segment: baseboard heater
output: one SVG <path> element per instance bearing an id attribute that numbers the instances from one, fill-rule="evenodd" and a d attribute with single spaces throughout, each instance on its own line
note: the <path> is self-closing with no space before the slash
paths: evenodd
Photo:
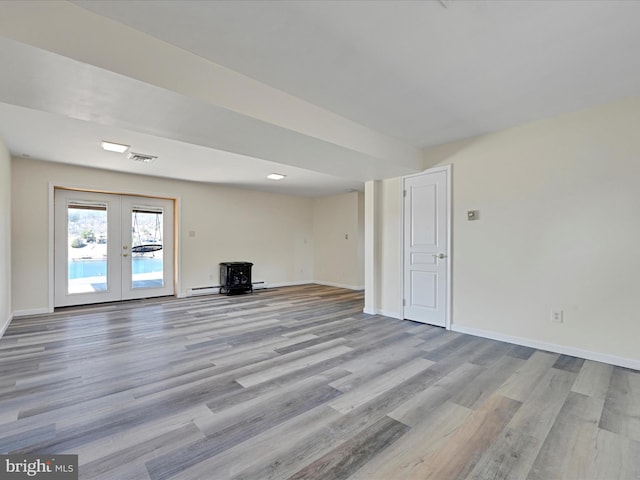
<path id="1" fill-rule="evenodd" d="M 214 294 L 219 293 L 220 285 L 212 286 L 192 287 L 187 289 L 187 296 L 205 295 L 210 294 Z M 267 289 L 267 284 L 264 281 L 252 282 L 253 290 L 262 289 Z"/>

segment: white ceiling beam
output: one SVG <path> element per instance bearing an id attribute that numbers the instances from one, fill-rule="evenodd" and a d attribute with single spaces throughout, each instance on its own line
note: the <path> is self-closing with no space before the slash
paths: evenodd
<path id="1" fill-rule="evenodd" d="M 184 97 L 186 103 L 197 103 L 200 110 L 215 110 L 219 119 L 230 119 L 245 128 L 248 136 L 254 129 L 263 137 L 273 134 L 273 141 L 263 138 L 264 145 L 254 145 L 246 151 L 231 151 L 334 174 L 341 168 L 363 172 L 364 165 L 367 178 L 381 178 L 381 173 L 393 176 L 418 171 L 422 168 L 422 152 L 413 147 L 188 52 L 65 1 L 0 2 L 0 33 L 4 36 L 78 62 L 74 70 L 81 70 L 92 80 L 83 84 L 82 72 L 70 85 L 89 89 L 84 93 L 87 110 L 105 98 L 90 98 L 96 94 L 94 80 L 121 75 L 122 92 L 115 89 L 116 94 L 142 93 L 144 85 L 152 86 L 146 94 L 151 99 L 166 90 Z M 41 104 L 23 105 L 88 120 L 80 102 L 75 102 L 75 111 L 55 99 L 46 99 L 55 92 L 41 94 Z M 309 147 L 322 151 L 322 159 L 316 155 L 306 156 L 306 139 Z M 111 112 L 115 126 L 123 127 L 124 118 L 117 118 L 118 112 Z M 164 128 L 145 133 L 170 134 L 171 125 L 167 124 Z M 41 72 L 48 75 L 55 69 L 62 80 L 66 75 L 56 66 L 51 66 L 51 70 Z M 276 145 L 281 141 L 290 141 L 295 150 Z M 50 57 L 44 62 L 65 64 L 61 59 Z M 93 111 L 94 121 L 100 122 L 100 112 Z M 216 148 L 229 148 L 230 145 L 204 145 Z M 144 125 L 129 125 L 129 128 L 145 128 Z M 178 140 L 195 141 L 184 136 Z M 140 97 L 131 102 L 145 102 Z M 140 83 L 132 87 L 131 79 Z M 3 98 L 4 102 L 11 103 L 11 98 Z M 351 168 L 345 162 L 353 161 Z"/>

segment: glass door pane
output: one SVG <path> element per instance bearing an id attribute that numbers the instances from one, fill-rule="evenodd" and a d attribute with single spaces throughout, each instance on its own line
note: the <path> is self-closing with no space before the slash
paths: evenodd
<path id="1" fill-rule="evenodd" d="M 169 295 L 174 294 L 174 249 L 173 244 L 174 230 L 174 204 L 172 200 L 144 197 L 122 196 L 122 242 L 121 249 L 123 259 L 122 264 L 122 299 L 130 299 Z"/>
<path id="2" fill-rule="evenodd" d="M 79 205 L 69 204 L 67 210 L 67 241 L 68 245 L 67 260 L 68 267 L 67 294 L 98 292 L 106 291 L 108 286 L 108 260 L 107 249 L 108 245 L 107 218 L 107 205 Z"/>
<path id="3" fill-rule="evenodd" d="M 106 194 L 56 189 L 54 193 L 54 303 L 55 307 L 114 301 L 121 299 L 121 261 L 119 247 L 121 234 L 120 203 L 119 197 Z"/>
<path id="4" fill-rule="evenodd" d="M 132 289 L 149 288 L 158 288 L 164 286 L 163 247 L 163 214 L 162 210 L 153 211 L 134 208 L 131 213 L 132 228 L 131 233 L 131 265 Z"/>

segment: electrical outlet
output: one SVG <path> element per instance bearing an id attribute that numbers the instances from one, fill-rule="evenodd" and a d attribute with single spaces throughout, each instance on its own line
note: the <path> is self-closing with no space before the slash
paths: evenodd
<path id="1" fill-rule="evenodd" d="M 553 310 L 551 313 L 551 321 L 554 323 L 563 323 L 563 311 L 561 310 Z"/>

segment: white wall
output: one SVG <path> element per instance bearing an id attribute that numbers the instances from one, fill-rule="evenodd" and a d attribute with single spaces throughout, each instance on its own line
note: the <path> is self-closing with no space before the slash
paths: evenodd
<path id="1" fill-rule="evenodd" d="M 381 198 L 381 214 L 379 222 L 379 233 L 381 252 L 379 259 L 380 265 L 379 270 L 381 283 L 380 300 L 378 312 L 384 315 L 398 318 L 402 318 L 402 202 L 402 181 L 399 177 L 382 181 L 380 192 Z"/>
<path id="2" fill-rule="evenodd" d="M 306 283 L 313 280 L 313 218 L 312 199 L 157 178 L 132 175 L 18 158 L 14 158 L 12 163 L 13 241 L 13 306 L 15 313 L 46 310 L 48 306 L 48 267 L 49 263 L 48 228 L 48 206 L 49 184 L 68 186 L 79 186 L 117 192 L 153 194 L 181 198 L 181 223 L 178 237 L 181 261 L 182 281 L 179 293 L 184 295 L 190 287 L 218 285 L 218 263 L 225 261 L 250 261 L 254 263 L 253 272 L 255 280 L 276 284 Z M 195 231 L 195 239 L 188 236 L 188 231 Z"/>
<path id="3" fill-rule="evenodd" d="M 379 271 L 380 257 L 379 226 L 379 218 L 381 215 L 380 200 L 381 180 L 372 180 L 365 183 L 364 202 L 364 281 L 365 288 L 364 295 L 364 312 L 370 314 L 376 314 L 379 308 L 381 279 Z"/>
<path id="4" fill-rule="evenodd" d="M 378 314 L 402 319 L 402 178 L 396 178 L 390 179 L 367 182 L 365 186 L 365 202 L 366 208 L 365 217 L 365 313 Z"/>
<path id="5" fill-rule="evenodd" d="M 11 177 L 11 161 L 9 153 L 1 138 L 0 141 L 0 337 L 10 322 L 12 314 L 11 291 Z"/>
<path id="6" fill-rule="evenodd" d="M 448 155 L 442 155 L 443 148 L 437 149 L 440 164 L 453 164 L 453 304 L 452 317 L 454 329 L 517 341 L 586 356 L 594 357 L 640 369 L 640 312 L 637 299 L 640 288 L 640 138 L 640 97 L 542 121 L 453 145 Z M 393 237 L 401 207 L 393 195 L 384 199 L 384 220 L 383 239 Z M 383 292 L 402 283 L 399 274 L 394 277 L 392 268 L 385 271 Z M 382 309 L 393 310 L 399 299 L 388 293 L 380 298 Z M 397 244 L 383 241 L 384 257 L 397 255 Z M 551 323 L 551 309 L 564 310 L 564 324 Z M 466 210 L 480 210 L 480 221 L 466 221 Z"/>
<path id="7" fill-rule="evenodd" d="M 365 284 L 364 261 L 365 255 L 364 251 L 365 239 L 365 209 L 364 192 L 358 192 L 357 199 L 357 206 L 358 210 L 357 217 L 358 243 L 357 261 L 358 267 L 358 280 L 357 285 L 362 287 L 363 289 Z"/>
<path id="8" fill-rule="evenodd" d="M 314 279 L 318 283 L 355 289 L 363 289 L 364 266 L 363 261 L 364 235 L 363 216 L 363 194 L 355 192 L 338 195 L 316 198 L 313 202 Z"/>

